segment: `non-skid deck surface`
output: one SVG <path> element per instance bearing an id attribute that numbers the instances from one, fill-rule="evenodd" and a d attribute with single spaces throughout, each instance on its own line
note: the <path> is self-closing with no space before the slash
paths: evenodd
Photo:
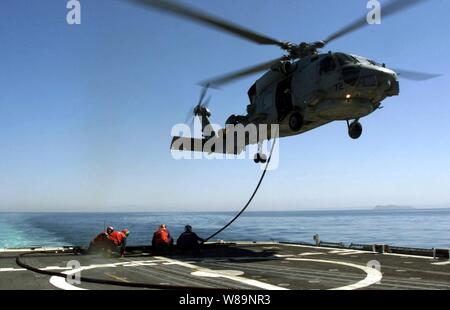
<path id="1" fill-rule="evenodd" d="M 56 271 L 72 273 L 74 264 L 79 264 L 82 276 L 124 282 L 135 282 L 167 285 L 238 289 L 419 289 L 450 289 L 450 260 L 435 260 L 431 258 L 390 254 L 378 254 L 370 252 L 352 250 L 290 245 L 273 243 L 261 244 L 245 243 L 207 248 L 198 256 L 176 255 L 159 255 L 137 251 L 128 254 L 123 258 L 105 258 L 100 256 L 78 255 L 72 253 L 54 254 L 37 254 L 23 258 L 24 262 L 38 268 Z M 16 265 L 15 260 L 18 253 L 12 252 L 2 252 L 0 256 L 0 289 L 124 289 L 124 287 L 88 283 L 70 284 L 63 277 L 52 277 L 28 271 Z M 67 265 L 72 260 L 72 265 Z"/>

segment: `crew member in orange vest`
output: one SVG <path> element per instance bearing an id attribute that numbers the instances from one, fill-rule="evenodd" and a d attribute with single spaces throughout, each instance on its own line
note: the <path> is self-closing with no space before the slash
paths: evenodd
<path id="1" fill-rule="evenodd" d="M 165 251 L 169 249 L 173 244 L 173 240 L 170 235 L 169 231 L 167 229 L 165 224 L 161 224 L 158 230 L 154 232 L 152 240 L 152 246 L 154 250 L 159 251 Z"/>
<path id="2" fill-rule="evenodd" d="M 112 245 L 109 236 L 114 232 L 114 228 L 110 226 L 106 228 L 106 230 L 97 235 L 90 243 L 87 252 L 90 253 L 100 252 L 104 252 L 111 249 Z"/>
<path id="3" fill-rule="evenodd" d="M 121 231 L 114 231 L 108 235 L 109 240 L 113 242 L 115 246 L 119 248 L 119 252 L 121 257 L 123 257 L 125 253 L 125 250 L 127 238 L 129 234 L 129 230 L 126 228 Z"/>

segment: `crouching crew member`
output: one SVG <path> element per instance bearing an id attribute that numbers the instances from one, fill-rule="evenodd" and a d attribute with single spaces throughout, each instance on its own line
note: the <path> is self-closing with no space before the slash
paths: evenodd
<path id="1" fill-rule="evenodd" d="M 185 227 L 185 231 L 178 237 L 177 242 L 177 246 L 180 250 L 184 252 L 188 252 L 199 253 L 200 251 L 200 246 L 199 242 L 204 242 L 204 239 L 200 238 L 196 233 L 192 231 L 192 227 L 190 225 L 186 225 Z"/>
<path id="2" fill-rule="evenodd" d="M 113 231 L 110 235 L 109 233 L 109 238 L 113 243 L 116 249 L 119 253 L 121 257 L 123 257 L 125 253 L 126 244 L 127 238 L 129 235 L 129 230 L 125 228 L 121 231 Z"/>
<path id="3" fill-rule="evenodd" d="M 167 229 L 165 224 L 161 224 L 158 230 L 154 232 L 152 240 L 152 247 L 154 251 L 159 252 L 166 252 L 171 248 L 173 244 L 173 240 L 171 236 L 170 237 L 170 233 Z"/>
<path id="4" fill-rule="evenodd" d="M 114 232 L 114 228 L 110 226 L 105 229 L 107 230 L 100 233 L 90 242 L 88 250 L 88 254 L 90 254 L 96 252 L 105 252 L 109 250 L 111 250 L 112 244 L 110 238 L 109 240 L 109 235 Z"/>

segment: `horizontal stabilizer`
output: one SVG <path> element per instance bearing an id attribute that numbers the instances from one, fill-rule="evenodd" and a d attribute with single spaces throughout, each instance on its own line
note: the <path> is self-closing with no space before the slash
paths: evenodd
<path id="1" fill-rule="evenodd" d="M 172 138 L 171 146 L 171 150 L 182 151 L 203 152 L 205 141 L 207 140 L 203 139 L 180 137 L 177 136 Z"/>
<path id="2" fill-rule="evenodd" d="M 191 138 L 175 136 L 172 140 L 171 145 L 171 150 L 180 151 L 203 152 L 208 153 L 231 154 L 237 155 L 242 152 L 245 148 L 245 144 L 240 145 L 237 143 L 231 143 L 227 146 L 226 139 L 217 137 L 217 136 L 209 139 L 205 139 Z"/>

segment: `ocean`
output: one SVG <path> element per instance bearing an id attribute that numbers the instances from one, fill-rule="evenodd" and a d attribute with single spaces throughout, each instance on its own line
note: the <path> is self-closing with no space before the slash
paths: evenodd
<path id="1" fill-rule="evenodd" d="M 372 210 L 326 211 L 264 212 L 246 212 L 226 230 L 214 238 L 214 240 L 230 240 L 312 242 L 313 234 L 319 234 L 322 241 L 350 243 L 385 244 L 399 246 L 433 248 L 450 248 L 450 209 L 412 209 L 410 210 Z M 128 245 L 149 245 L 153 233 L 161 223 L 165 223 L 175 240 L 186 224 L 190 224 L 200 236 L 207 237 L 227 223 L 236 213 L 225 212 L 172 213 L 151 212 L 149 213 L 0 213 L 0 248 L 39 246 L 88 245 L 90 240 L 107 226 L 112 226 L 118 229 L 129 228 L 131 232 L 128 241 Z"/>

